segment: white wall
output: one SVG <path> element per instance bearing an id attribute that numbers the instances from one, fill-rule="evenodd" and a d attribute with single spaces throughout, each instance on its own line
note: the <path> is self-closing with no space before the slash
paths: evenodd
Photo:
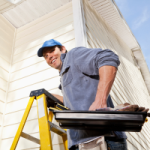
<path id="1" fill-rule="evenodd" d="M 1 129 L 3 126 L 3 116 L 5 112 L 6 95 L 7 91 L 8 83 L 9 79 L 10 63 L 12 51 L 13 43 L 14 39 L 15 29 L 1 14 L 0 17 L 0 140 L 1 138 Z"/>
<path id="2" fill-rule="evenodd" d="M 38 89 L 43 88 L 51 92 L 61 94 L 61 93 L 58 89 L 59 84 L 60 80 L 58 71 L 55 70 L 48 66 L 43 58 L 37 57 L 37 51 L 42 45 L 45 41 L 53 38 L 59 41 L 66 46 L 67 50 L 71 49 L 75 46 L 74 33 L 73 23 L 72 8 L 71 2 L 42 17 L 18 29 L 16 35 L 12 66 L 11 71 L 9 87 L 8 91 L 7 100 L 6 112 L 4 120 L 4 125 L 2 137 L 1 150 L 9 150 L 14 137 L 18 127 L 19 123 L 20 122 L 29 99 L 30 91 Z M 38 125 L 37 114 L 36 102 L 34 102 L 33 106 L 24 129 L 24 132 L 39 138 L 39 132 L 38 134 L 39 129 Z M 34 149 L 35 150 L 39 148 L 39 145 L 21 138 L 21 140 L 19 141 L 17 149 L 19 150 L 23 149 L 24 150 Z M 55 150 L 59 149 L 63 150 L 62 139 L 56 135 L 52 134 L 53 144 Z"/>
<path id="3" fill-rule="evenodd" d="M 85 14 L 87 35 L 88 43 L 89 47 L 106 49 L 107 48 L 112 50 L 119 55 L 119 56 L 121 63 L 119 67 L 116 79 L 111 91 L 111 96 L 115 105 L 120 104 L 126 102 L 128 102 L 132 104 L 138 104 L 141 106 L 150 107 L 150 100 L 148 92 L 143 79 L 140 71 L 134 63 L 132 56 L 131 51 L 129 48 L 121 39 L 105 22 L 101 17 L 88 2 L 89 1 L 84 0 L 84 8 Z M 150 122 L 146 123 L 145 123 L 143 128 L 141 132 L 140 133 L 136 133 L 132 132 L 131 133 L 127 133 L 128 139 L 128 149 L 131 150 L 136 150 L 134 149 L 142 150 L 146 150 L 150 149 Z"/>

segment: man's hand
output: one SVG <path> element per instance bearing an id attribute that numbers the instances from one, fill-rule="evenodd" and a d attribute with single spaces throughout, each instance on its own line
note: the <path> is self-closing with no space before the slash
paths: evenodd
<path id="1" fill-rule="evenodd" d="M 98 101 L 94 101 L 90 107 L 89 110 L 91 111 L 95 111 L 97 109 L 102 108 L 106 108 L 107 106 L 107 104 L 106 103 L 102 104 Z"/>
<path id="2" fill-rule="evenodd" d="M 99 83 L 97 88 L 97 92 L 96 95 L 95 100 L 92 104 L 89 109 L 91 111 L 95 111 L 96 109 L 103 108 L 107 107 L 107 99 L 112 86 L 116 75 L 117 70 L 116 67 L 112 66 L 104 66 L 100 68 L 99 71 L 99 78 L 100 76 Z"/>
<path id="3" fill-rule="evenodd" d="M 63 103 L 63 96 L 58 95 L 56 94 L 50 93 L 55 97 L 59 100 L 59 101 Z"/>

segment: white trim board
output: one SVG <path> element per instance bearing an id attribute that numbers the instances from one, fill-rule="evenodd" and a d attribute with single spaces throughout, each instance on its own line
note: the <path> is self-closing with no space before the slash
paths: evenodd
<path id="1" fill-rule="evenodd" d="M 83 0 L 72 0 L 73 14 L 74 27 L 75 37 L 75 45 L 76 47 L 83 46 L 87 47 L 87 41 L 86 30 L 84 16 L 83 4 Z"/>

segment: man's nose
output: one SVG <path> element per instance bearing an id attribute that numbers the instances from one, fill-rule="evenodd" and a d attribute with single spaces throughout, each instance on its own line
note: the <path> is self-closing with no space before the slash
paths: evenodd
<path id="1" fill-rule="evenodd" d="M 51 53 L 48 53 L 48 59 L 52 59 L 52 57 L 53 57 Z"/>

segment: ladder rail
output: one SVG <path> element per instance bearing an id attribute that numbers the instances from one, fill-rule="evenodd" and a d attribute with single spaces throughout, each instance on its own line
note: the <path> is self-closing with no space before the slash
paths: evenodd
<path id="1" fill-rule="evenodd" d="M 26 108 L 23 116 L 18 129 L 12 144 L 10 150 L 15 150 L 20 137 L 23 129 L 28 116 L 32 105 L 35 98 L 35 96 L 31 97 L 30 98 L 28 104 Z"/>

